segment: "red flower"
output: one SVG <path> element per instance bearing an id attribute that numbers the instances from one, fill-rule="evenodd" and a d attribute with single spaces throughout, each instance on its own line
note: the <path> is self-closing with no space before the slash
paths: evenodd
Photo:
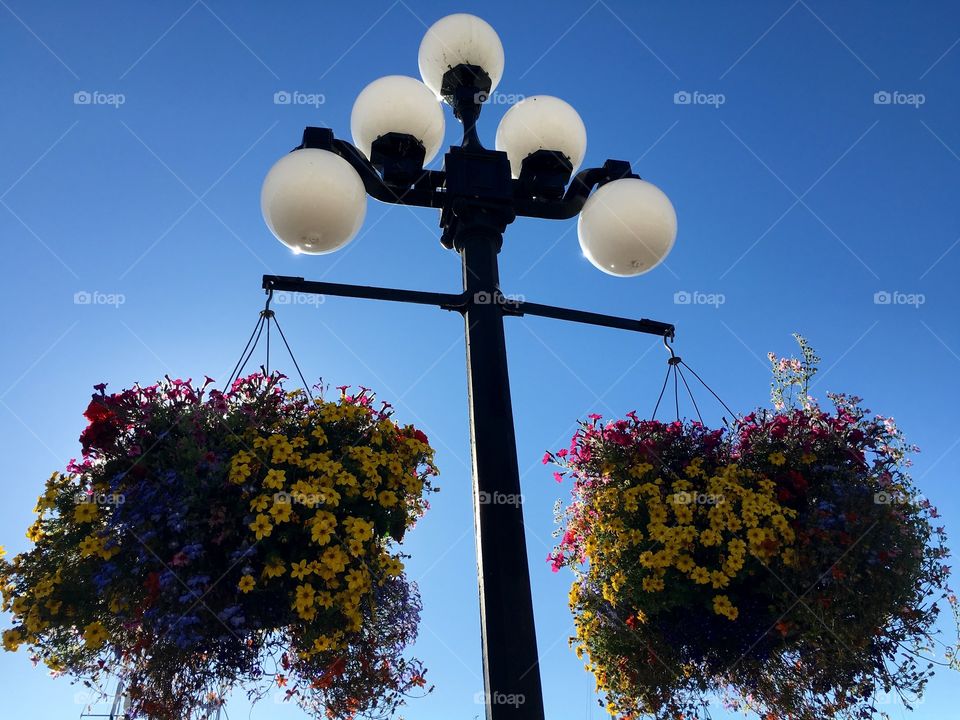
<path id="1" fill-rule="evenodd" d="M 150 605 L 160 595 L 160 586 L 159 573 L 155 572 L 151 572 L 143 584 L 148 593 L 147 604 Z"/>
<path id="2" fill-rule="evenodd" d="M 429 444 L 428 438 L 426 434 L 419 429 L 415 429 L 413 434 L 413 438 L 424 444 Z"/>
<path id="3" fill-rule="evenodd" d="M 789 424 L 790 422 L 788 418 L 784 416 L 777 416 L 774 420 L 770 430 L 771 437 L 779 439 L 785 436 L 789 428 Z"/>
<path id="4" fill-rule="evenodd" d="M 793 470 L 789 470 L 788 475 L 794 488 L 798 493 L 802 494 L 806 492 L 809 486 L 807 481 L 800 472 Z"/>
<path id="5" fill-rule="evenodd" d="M 112 448 L 120 431 L 121 425 L 119 417 L 104 403 L 104 398 L 98 395 L 94 395 L 83 415 L 91 422 L 80 436 L 84 456 L 92 450 L 107 450 Z"/>
<path id="6" fill-rule="evenodd" d="M 94 396 L 87 408 L 83 413 L 84 417 L 92 423 L 109 419 L 115 417 L 114 413 L 102 403 L 100 396 Z"/>

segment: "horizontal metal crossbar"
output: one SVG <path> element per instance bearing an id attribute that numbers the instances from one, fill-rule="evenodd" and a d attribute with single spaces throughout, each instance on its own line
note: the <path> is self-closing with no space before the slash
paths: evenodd
<path id="1" fill-rule="evenodd" d="M 649 319 L 633 319 L 524 301 L 511 300 L 501 295 L 492 297 L 484 293 L 482 298 L 472 297 L 467 293 L 442 293 L 304 280 L 300 277 L 265 275 L 263 279 L 263 288 L 269 291 L 283 291 L 401 302 L 435 306 L 452 311 L 462 311 L 470 305 L 476 303 L 497 303 L 502 306 L 504 315 L 511 316 L 531 315 L 643 333 L 673 338 L 675 330 L 674 325 Z"/>

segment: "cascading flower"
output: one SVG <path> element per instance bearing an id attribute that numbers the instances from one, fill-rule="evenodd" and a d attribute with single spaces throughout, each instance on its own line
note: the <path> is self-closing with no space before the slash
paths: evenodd
<path id="1" fill-rule="evenodd" d="M 898 692 L 906 704 L 920 695 L 932 672 L 926 655 L 938 640 L 935 624 L 944 599 L 957 611 L 956 597 L 949 591 L 946 538 L 935 508 L 918 494 L 907 472 L 912 451 L 891 418 L 869 415 L 857 397 L 830 395 L 834 410 L 822 410 L 808 392 L 818 359 L 806 341 L 799 337 L 802 359 L 772 357 L 774 410 L 760 409 L 737 420 L 729 430 L 711 430 L 698 423 L 646 421 L 631 413 L 624 419 L 605 422 L 595 414 L 582 424 L 568 448 L 545 456 L 573 479 L 572 500 L 565 509 L 558 503 L 559 542 L 548 558 L 555 571 L 568 566 L 577 576 L 569 594 L 577 632 L 571 643 L 595 675 L 611 716 L 627 719 L 647 715 L 663 720 L 697 716 L 708 704 L 707 694 L 723 694 L 729 708 L 755 711 L 760 717 L 808 720 L 874 717 L 877 692 Z M 947 648 L 948 665 L 958 668 L 953 649 Z"/>
<path id="2" fill-rule="evenodd" d="M 386 404 L 378 410 L 368 389 L 351 394 L 343 387 L 338 400 L 310 399 L 304 391 L 284 392 L 281 375 L 243 377 L 224 393 L 176 379 L 108 395 L 101 385 L 84 414 L 90 423 L 81 436 L 83 457 L 51 476 L 37 505 L 38 519 L 29 534 L 36 547 L 0 565 L 4 609 L 13 613 L 13 626 L 3 633 L 3 648 L 12 651 L 23 645 L 53 670 L 98 686 L 110 677 L 119 679 L 132 703 L 130 717 L 175 720 L 202 716 L 235 686 L 244 685 L 252 699 L 262 697 L 274 682 L 312 715 L 337 718 L 386 715 L 425 684 L 422 664 L 404 654 L 416 636 L 420 605 L 416 586 L 404 577 L 402 555 L 395 546 L 426 509 L 436 471 L 426 436 L 414 427 L 396 425 Z"/>

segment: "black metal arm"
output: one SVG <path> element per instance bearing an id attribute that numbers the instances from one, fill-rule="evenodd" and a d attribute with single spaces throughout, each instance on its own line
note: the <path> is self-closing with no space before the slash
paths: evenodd
<path id="1" fill-rule="evenodd" d="M 446 185 L 447 173 L 442 170 L 423 170 L 418 178 L 408 186 L 389 185 L 362 152 L 349 142 L 335 138 L 332 129 L 309 127 L 304 130 L 303 143 L 295 149 L 316 148 L 332 151 L 349 162 L 359 175 L 368 194 L 381 202 L 442 209 L 450 200 Z M 580 212 L 593 189 L 610 181 L 626 177 L 637 177 L 625 161 L 607 160 L 602 167 L 582 170 L 571 181 L 562 198 L 554 199 L 532 195 L 527 185 L 517 179 L 509 179 L 510 191 L 514 199 L 514 208 L 518 216 L 563 220 L 573 218 Z"/>
<path id="2" fill-rule="evenodd" d="M 264 275 L 262 287 L 268 291 L 282 291 L 380 300 L 437 306 L 443 309 L 455 310 L 459 308 L 463 302 L 463 295 L 459 293 L 440 293 L 323 282 L 319 281 L 308 281 L 301 277 Z"/>
<path id="3" fill-rule="evenodd" d="M 446 310 L 463 312 L 472 304 L 493 304 L 501 307 L 503 315 L 519 317 L 531 315 L 650 334 L 663 337 L 673 338 L 675 331 L 674 325 L 649 319 L 634 319 L 510 299 L 498 291 L 492 294 L 448 293 L 430 292 L 305 280 L 301 277 L 264 275 L 262 286 L 267 291 L 283 291 L 410 303 L 435 306 Z"/>
<path id="4" fill-rule="evenodd" d="M 445 200 L 441 189 L 445 181 L 445 172 L 424 170 L 414 184 L 408 187 L 395 187 L 387 184 L 364 154 L 349 142 L 334 138 L 331 131 L 330 136 L 332 140 L 330 149 L 348 161 L 359 174 L 369 195 L 385 203 L 413 205 L 413 206 L 441 208 Z"/>

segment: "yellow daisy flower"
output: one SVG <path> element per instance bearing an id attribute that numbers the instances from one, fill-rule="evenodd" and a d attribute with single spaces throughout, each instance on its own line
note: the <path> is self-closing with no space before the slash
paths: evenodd
<path id="1" fill-rule="evenodd" d="M 310 564 L 306 559 L 292 564 L 291 569 L 291 577 L 297 580 L 301 580 L 313 572 L 312 571 Z"/>
<path id="2" fill-rule="evenodd" d="M 783 453 L 778 451 L 768 455 L 768 460 L 773 464 L 777 466 L 783 466 L 786 462 L 786 457 Z"/>
<path id="3" fill-rule="evenodd" d="M 84 626 L 83 635 L 86 646 L 91 649 L 96 650 L 102 647 L 109 635 L 107 629 L 98 621 Z"/>
<path id="4" fill-rule="evenodd" d="M 250 592 L 254 589 L 256 582 L 254 578 L 250 575 L 244 575 L 240 580 L 237 587 L 242 592 L 246 594 Z"/>
<path id="5" fill-rule="evenodd" d="M 249 528 L 254 532 L 257 540 L 261 540 L 265 537 L 270 536 L 273 527 L 267 515 L 261 513 L 257 515 L 255 521 L 249 524 Z"/>
<path id="6" fill-rule="evenodd" d="M 74 520 L 80 523 L 85 523 L 90 522 L 96 518 L 97 514 L 97 505 L 91 502 L 81 502 L 76 507 L 74 511 Z"/>

